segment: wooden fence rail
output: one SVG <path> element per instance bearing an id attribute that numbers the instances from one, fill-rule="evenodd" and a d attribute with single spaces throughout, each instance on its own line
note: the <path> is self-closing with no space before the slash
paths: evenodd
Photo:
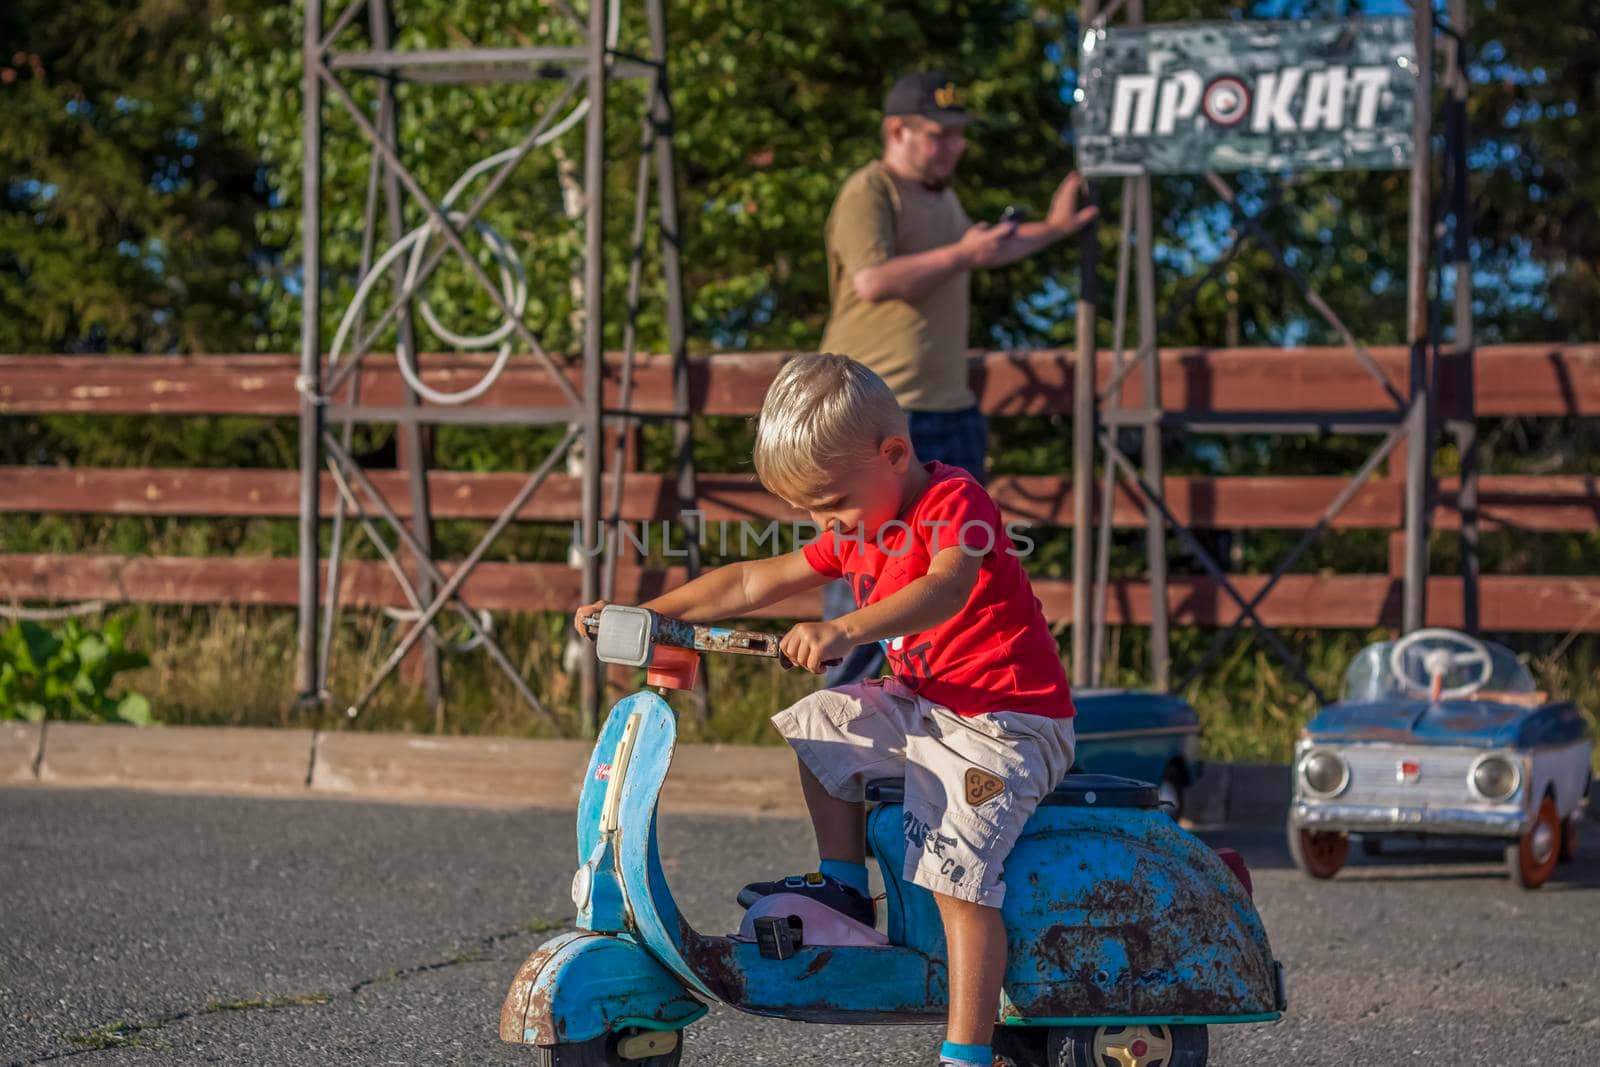
<path id="1" fill-rule="evenodd" d="M 283 354 L 204 357 L 96 357 L 0 356 L 0 415 L 95 414 L 295 416 L 297 358 Z M 0 467 L 0 512 L 288 518 L 298 514 L 297 474 L 286 470 Z M 291 605 L 295 598 L 295 559 L 0 554 L 0 600 Z M 1164 349 L 1160 359 L 1165 405 L 1171 411 L 1233 413 L 1384 409 L 1384 394 L 1344 349 Z M 1500 345 L 1478 349 L 1471 384 L 1479 416 L 1600 416 L 1600 345 Z M 1167 478 L 1168 502 L 1179 519 L 1201 529 L 1299 529 L 1312 525 L 1347 481 L 1338 477 L 1194 477 Z M 1480 518 L 1485 530 L 1579 534 L 1600 521 L 1600 477 L 1492 475 L 1479 479 Z M 1365 627 L 1398 623 L 1399 579 L 1394 575 L 1287 575 L 1263 606 L 1266 622 L 1296 627 Z M 1482 624 L 1488 630 L 1547 632 L 1600 629 L 1600 579 L 1491 575 L 1482 582 Z M 1067 414 L 1072 406 L 1071 353 L 1060 351 L 974 354 L 973 385 L 990 415 Z M 578 575 L 562 564 L 486 563 L 465 584 L 470 601 L 491 610 L 564 610 L 576 603 Z M 699 414 L 745 416 L 755 413 L 782 354 L 730 354 L 692 361 L 692 408 Z M 441 519 L 490 520 L 511 500 L 525 474 L 434 471 L 429 476 L 434 515 Z M 1008 520 L 1060 528 L 1072 522 L 1072 480 L 1053 476 L 999 476 L 990 485 Z M 699 507 L 711 522 L 801 518 L 744 473 L 701 473 Z M 1336 529 L 1399 529 L 1404 491 L 1400 481 L 1379 477 L 1364 487 L 1332 525 Z M 1177 577 L 1168 596 L 1174 622 L 1204 624 L 1232 621 L 1232 604 L 1211 581 Z M 632 472 L 625 477 L 621 518 L 636 523 L 676 518 L 677 500 L 669 477 Z M 347 560 L 340 583 L 343 603 L 371 607 L 404 604 L 399 590 L 381 564 Z M 482 406 L 538 406 L 552 401 L 553 385 L 543 370 L 515 362 Z M 579 516 L 577 480 L 555 475 L 517 518 L 535 522 L 570 522 Z M 646 356 L 636 366 L 634 410 L 660 414 L 671 412 L 670 366 L 664 357 Z M 487 359 L 446 354 L 424 359 L 426 380 L 442 389 L 458 389 L 481 375 Z M 1151 590 L 1140 580 L 1112 583 L 1110 617 L 1113 622 L 1148 622 Z M 359 372 L 364 403 L 399 404 L 401 381 L 390 362 L 373 359 Z M 1429 624 L 1453 625 L 1461 620 L 1461 582 L 1438 576 L 1429 580 Z M 619 599 L 640 599 L 681 579 L 679 573 L 624 567 L 619 573 Z M 1465 381 L 1458 358 L 1446 353 L 1437 370 L 1441 416 L 1461 411 Z M 1042 577 L 1035 584 L 1050 618 L 1070 618 L 1071 584 Z M 411 513 L 403 472 L 379 470 L 371 476 L 402 517 Z M 1439 484 L 1433 521 L 1440 530 L 1459 526 L 1454 480 Z M 1397 388 L 1404 381 L 1406 350 L 1378 347 L 1372 354 Z M 1138 526 L 1143 512 L 1130 492 L 1122 490 L 1112 504 L 1115 524 Z M 818 610 L 815 596 L 776 606 L 770 616 L 806 616 Z M 608 364 L 608 403 L 615 403 L 619 362 Z M 1247 596 L 1265 579 L 1240 575 L 1238 585 Z M 334 486 L 323 476 L 323 508 L 334 504 Z M 1110 355 L 1101 353 L 1102 377 L 1109 374 Z M 1137 403 L 1132 380 L 1124 401 Z"/>
<path id="2" fill-rule="evenodd" d="M 0 511 L 31 513 L 100 513 L 139 516 L 251 517 L 288 518 L 298 515 L 298 474 L 283 470 L 0 467 Z M 1338 477 L 1175 476 L 1165 479 L 1166 502 L 1183 522 L 1199 529 L 1296 529 L 1311 526 L 1348 482 Z M 1600 477 L 1511 475 L 1479 478 L 1480 521 L 1484 528 L 1536 532 L 1583 532 L 1600 526 Z M 484 520 L 496 518 L 527 477 L 515 472 L 475 473 L 432 471 L 428 478 L 434 518 Z M 1071 526 L 1073 485 L 1068 477 L 995 476 L 989 486 L 1008 520 L 1043 526 Z M 752 475 L 710 473 L 699 476 L 700 507 L 707 521 L 798 520 L 804 516 L 761 488 Z M 1332 524 L 1334 529 L 1392 529 L 1401 525 L 1403 486 L 1391 480 L 1375 480 L 1365 485 Z M 634 523 L 674 520 L 678 513 L 675 480 L 666 474 L 632 473 L 625 476 L 621 518 Z M 517 516 L 528 522 L 570 522 L 579 518 L 579 480 L 554 474 Z M 404 472 L 381 470 L 369 474 L 400 516 L 410 518 L 411 504 Z M 1456 479 L 1440 480 L 1434 527 L 1451 530 L 1459 526 Z M 1113 521 L 1120 527 L 1141 525 L 1143 509 L 1133 491 L 1123 487 L 1114 500 Z M 322 504 L 325 515 L 336 501 L 332 479 L 322 476 Z"/>
<path id="3" fill-rule="evenodd" d="M 67 556 L 0 554 L 0 588 L 15 600 L 100 600 L 114 603 L 294 605 L 298 562 L 292 558 Z M 1285 575 L 1260 609 L 1266 623 L 1290 627 L 1362 628 L 1400 623 L 1400 579 L 1384 575 L 1295 575 Z M 1558 632 L 1600 629 L 1600 577 L 1489 576 L 1482 579 L 1482 628 L 1492 632 Z M 495 611 L 563 611 L 578 603 L 579 574 L 561 563 L 481 563 L 465 583 L 464 594 L 474 606 Z M 1234 604 L 1209 578 L 1174 576 L 1167 599 L 1174 624 L 1226 625 L 1235 615 Z M 402 594 L 383 563 L 348 560 L 342 564 L 340 602 L 354 608 L 406 607 Z M 1111 584 L 1108 618 L 1112 623 L 1149 623 L 1151 590 L 1143 580 L 1123 580 Z M 651 570 L 619 568 L 615 599 L 631 603 L 654 595 L 682 581 L 681 569 Z M 1461 581 L 1437 576 L 1429 580 L 1428 625 L 1461 626 Z M 1033 583 L 1048 618 L 1061 622 L 1071 617 L 1071 582 L 1041 577 Z M 810 593 L 759 612 L 762 617 L 816 617 L 821 596 Z M 1238 575 L 1233 578 L 1243 596 L 1253 596 L 1266 580 L 1260 575 Z"/>
<path id="4" fill-rule="evenodd" d="M 0 356 L 0 414 L 221 414 L 292 417 L 298 411 L 296 356 L 276 354 L 192 357 Z M 1160 353 L 1163 405 L 1172 411 L 1253 413 L 1292 411 L 1385 410 L 1390 401 L 1345 348 L 1292 349 L 1166 349 Z M 1478 415 L 1600 415 L 1600 344 L 1556 346 L 1498 345 L 1478 348 L 1472 381 Z M 976 353 L 972 362 L 973 383 L 985 410 L 996 415 L 1070 413 L 1072 406 L 1072 356 L 1062 349 L 1016 353 Z M 739 353 L 691 360 L 691 407 L 697 414 L 753 415 L 783 356 L 779 353 Z M 556 396 L 548 374 L 530 360 L 514 361 L 479 407 L 537 407 Z M 672 412 L 671 364 L 664 356 L 648 355 L 636 362 L 634 410 L 662 414 Z M 423 357 L 425 382 L 440 389 L 459 389 L 478 380 L 492 358 L 456 354 Z M 391 361 L 366 362 L 360 374 L 362 401 L 375 405 L 400 404 L 402 382 Z M 1439 364 L 1439 415 L 1457 413 L 1464 379 L 1458 357 L 1446 353 Z M 1371 354 L 1397 389 L 1405 389 L 1407 352 L 1401 347 L 1378 347 Z M 607 403 L 616 404 L 621 361 L 612 356 L 607 362 Z M 1137 376 L 1125 383 L 1124 401 L 1138 403 Z M 1109 380 L 1111 354 L 1099 354 L 1101 381 Z M 568 379 L 578 388 L 580 372 L 574 365 Z"/>

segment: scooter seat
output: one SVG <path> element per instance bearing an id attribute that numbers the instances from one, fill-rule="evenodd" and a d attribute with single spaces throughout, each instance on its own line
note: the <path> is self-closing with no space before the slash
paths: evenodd
<path id="1" fill-rule="evenodd" d="M 1041 806 L 1156 808 L 1160 802 L 1156 785 L 1132 779 L 1110 775 L 1083 773 L 1073 773 L 1066 775 L 1056 789 L 1041 801 Z M 871 781 L 865 787 L 866 799 L 878 803 L 892 804 L 904 802 L 904 778 L 885 778 Z"/>

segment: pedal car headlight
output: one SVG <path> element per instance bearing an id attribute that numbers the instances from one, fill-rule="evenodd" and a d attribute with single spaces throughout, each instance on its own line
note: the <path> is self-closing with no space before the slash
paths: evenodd
<path id="1" fill-rule="evenodd" d="M 1336 753 L 1325 750 L 1313 750 L 1304 757 L 1300 764 L 1300 775 L 1302 782 L 1308 791 L 1319 796 L 1331 797 L 1341 793 L 1349 783 L 1349 767 L 1345 760 Z"/>
<path id="2" fill-rule="evenodd" d="M 1500 755 L 1485 755 L 1474 763 L 1469 776 L 1469 782 L 1474 792 L 1484 799 L 1495 801 L 1503 801 L 1515 793 L 1520 784 L 1520 774 L 1514 762 Z"/>

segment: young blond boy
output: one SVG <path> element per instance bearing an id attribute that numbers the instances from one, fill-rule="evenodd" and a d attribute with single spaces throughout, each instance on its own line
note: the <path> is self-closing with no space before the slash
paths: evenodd
<path id="1" fill-rule="evenodd" d="M 821 863 L 820 875 L 753 884 L 739 894 L 746 907 L 768 893 L 801 891 L 870 926 L 876 920 L 866 873 L 864 786 L 869 779 L 905 775 L 906 877 L 935 894 L 949 945 L 950 1014 L 940 1065 L 990 1067 L 992 1035 L 1006 959 L 1003 865 L 1026 820 L 1072 764 L 1074 713 L 1061 658 L 992 499 L 966 471 L 917 460 L 905 418 L 886 384 L 867 368 L 843 356 L 810 353 L 787 362 L 769 391 L 761 411 L 754 456 L 757 473 L 767 489 L 810 514 L 824 534 L 798 552 L 718 568 L 644 605 L 665 615 L 701 623 L 736 618 L 843 576 L 854 591 L 858 609 L 831 621 L 799 623 L 784 636 L 780 647 L 796 663 L 815 673 L 859 644 L 885 642 L 892 676 L 814 693 L 772 719 L 798 754 L 804 795 L 813 820 Z M 597 602 L 576 613 L 580 634 L 584 617 L 604 605 Z"/>

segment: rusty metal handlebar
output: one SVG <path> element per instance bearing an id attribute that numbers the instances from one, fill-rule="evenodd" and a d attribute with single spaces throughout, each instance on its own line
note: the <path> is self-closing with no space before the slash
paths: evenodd
<path id="1" fill-rule="evenodd" d="M 652 612 L 652 643 L 669 647 L 683 648 L 703 653 L 722 653 L 777 660 L 782 669 L 789 670 L 797 666 L 779 649 L 780 636 L 769 632 L 727 628 L 691 623 Z M 598 636 L 600 625 L 599 613 L 594 613 L 584 619 L 584 629 L 591 638 Z M 841 661 L 829 660 L 824 666 L 832 666 Z"/>

